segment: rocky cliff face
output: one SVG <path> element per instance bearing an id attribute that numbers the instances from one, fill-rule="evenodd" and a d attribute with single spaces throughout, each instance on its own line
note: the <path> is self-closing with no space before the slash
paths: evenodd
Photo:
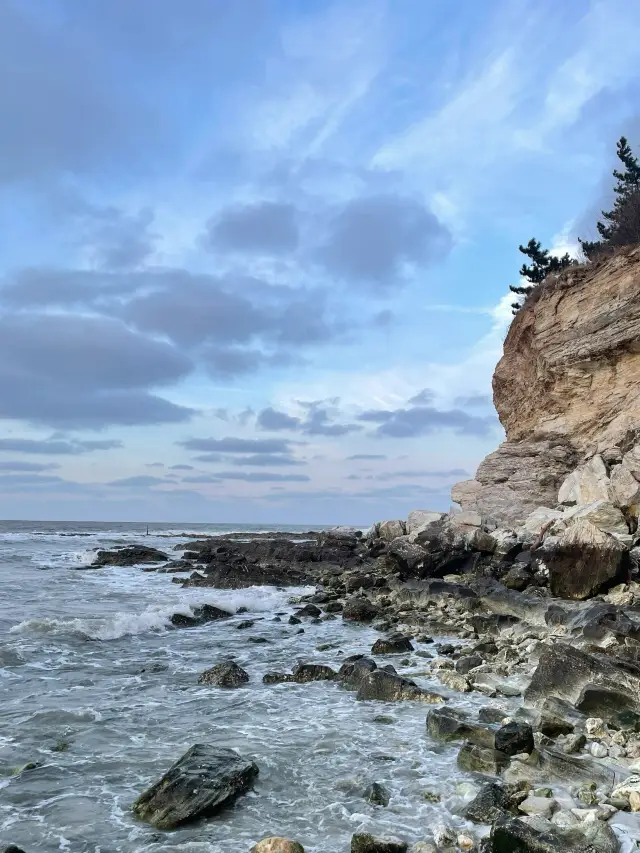
<path id="1" fill-rule="evenodd" d="M 640 247 L 625 250 L 608 260 L 575 268 L 547 280 L 514 318 L 493 378 L 494 402 L 508 439 L 480 464 L 475 479 L 455 485 L 451 497 L 465 509 L 477 511 L 488 521 L 503 526 L 520 526 L 535 507 L 554 507 L 559 503 L 583 503 L 579 500 L 559 500 L 558 492 L 568 474 L 588 460 L 598 456 L 603 463 L 604 476 L 621 479 L 621 470 L 614 470 L 640 439 Z M 608 481 L 601 489 L 611 489 Z"/>

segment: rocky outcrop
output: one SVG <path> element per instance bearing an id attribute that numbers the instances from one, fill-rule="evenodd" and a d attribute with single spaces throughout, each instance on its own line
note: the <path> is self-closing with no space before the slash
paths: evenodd
<path id="1" fill-rule="evenodd" d="M 504 344 L 504 352 L 493 377 L 494 403 L 508 439 L 481 463 L 474 479 L 456 485 L 452 492 L 453 500 L 501 526 L 519 526 L 536 506 L 554 507 L 557 502 L 589 503 L 602 499 L 614 501 L 601 475 L 620 463 L 640 438 L 640 248 L 630 248 L 600 262 L 570 268 L 539 286 L 514 318 Z M 631 464 L 611 478 L 614 491 L 623 492 L 627 506 L 637 504 L 638 492 L 628 474 L 634 476 Z M 591 459 L 598 453 L 602 459 L 590 466 L 595 469 L 564 483 L 580 463 Z M 640 459 L 640 449 L 632 455 Z"/>

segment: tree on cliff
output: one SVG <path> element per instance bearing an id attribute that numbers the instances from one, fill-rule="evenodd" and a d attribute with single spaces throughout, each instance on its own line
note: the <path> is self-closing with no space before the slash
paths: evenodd
<path id="1" fill-rule="evenodd" d="M 527 285 L 510 286 L 511 291 L 521 296 L 527 296 L 534 287 L 540 284 L 549 274 L 558 272 L 576 262 L 566 253 L 561 257 L 551 255 L 549 250 L 542 249 L 541 242 L 531 238 L 526 246 L 520 245 L 519 250 L 533 262 L 529 265 L 523 263 L 519 275 L 531 284 Z M 513 302 L 512 307 L 515 314 L 521 306 L 521 302 Z"/>
<path id="2" fill-rule="evenodd" d="M 621 137 L 617 144 L 617 156 L 624 168 L 613 170 L 613 175 L 617 182 L 613 189 L 616 196 L 613 208 L 609 211 L 602 211 L 603 220 L 597 223 L 597 229 L 602 239 L 595 241 L 579 240 L 586 257 L 591 260 L 604 253 L 610 252 L 616 247 L 640 242 L 640 166 L 625 137 Z"/>

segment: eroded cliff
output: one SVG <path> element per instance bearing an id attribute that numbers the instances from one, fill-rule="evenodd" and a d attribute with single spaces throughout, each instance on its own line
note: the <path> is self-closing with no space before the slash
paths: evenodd
<path id="1" fill-rule="evenodd" d="M 599 454 L 607 462 L 616 462 L 633 447 L 640 432 L 640 247 L 623 250 L 611 259 L 573 268 L 547 280 L 516 315 L 506 338 L 503 355 L 495 370 L 493 381 L 494 403 L 508 439 L 481 463 L 474 479 L 455 484 L 451 497 L 465 509 L 474 510 L 499 525 L 520 526 L 532 510 L 539 506 L 554 507 L 558 502 L 558 491 L 567 475 L 582 462 Z"/>

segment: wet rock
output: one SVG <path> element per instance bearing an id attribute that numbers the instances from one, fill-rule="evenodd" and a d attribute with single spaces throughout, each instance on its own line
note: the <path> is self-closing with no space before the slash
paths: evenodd
<path id="1" fill-rule="evenodd" d="M 350 849 L 352 853 L 406 853 L 408 848 L 408 844 L 397 839 L 377 837 L 370 834 L 356 834 L 352 836 Z"/>
<path id="2" fill-rule="evenodd" d="M 295 666 L 292 671 L 292 681 L 302 684 L 322 680 L 332 681 L 337 679 L 338 675 L 331 667 L 325 665 L 308 663 L 300 663 Z"/>
<path id="3" fill-rule="evenodd" d="M 173 614 L 170 621 L 176 627 L 194 627 L 222 619 L 230 618 L 233 615 L 229 612 L 208 604 L 194 608 L 193 615 L 187 615 L 179 613 Z"/>
<path id="4" fill-rule="evenodd" d="M 478 713 L 478 719 L 480 723 L 495 724 L 502 724 L 503 719 L 508 716 L 507 712 L 499 708 L 491 706 L 481 708 Z"/>
<path id="5" fill-rule="evenodd" d="M 533 730 L 529 724 L 517 722 L 511 722 L 498 729 L 495 735 L 495 748 L 508 755 L 511 756 L 521 753 L 531 753 L 534 748 Z"/>
<path id="6" fill-rule="evenodd" d="M 515 565 L 501 579 L 502 584 L 509 589 L 517 591 L 523 591 L 533 582 L 533 575 L 529 570 L 522 566 Z"/>
<path id="7" fill-rule="evenodd" d="M 413 700 L 435 704 L 445 702 L 445 698 L 438 694 L 429 692 L 421 689 L 412 681 L 382 669 L 376 669 L 365 676 L 360 685 L 356 699 L 362 701 L 367 700 L 390 701 Z"/>
<path id="8" fill-rule="evenodd" d="M 362 655 L 355 655 L 346 659 L 343 663 L 338 672 L 338 678 L 346 689 L 359 689 L 363 681 L 369 674 L 377 669 L 377 665 L 375 661 Z"/>
<path id="9" fill-rule="evenodd" d="M 521 813 L 527 815 L 533 815 L 549 819 L 558 808 L 558 802 L 550 797 L 537 796 L 533 795 L 523 800 L 520 804 L 518 808 Z"/>
<path id="10" fill-rule="evenodd" d="M 138 798 L 133 806 L 134 813 L 141 820 L 151 824 L 158 829 L 172 829 L 192 821 L 211 816 L 249 790 L 259 771 L 256 763 L 242 758 L 236 751 L 207 744 L 195 744 L 163 775 L 159 781 Z"/>
<path id="11" fill-rule="evenodd" d="M 444 824 L 437 824 L 433 829 L 434 841 L 438 850 L 443 848 L 447 849 L 456 845 L 456 834 L 452 828 Z"/>
<path id="12" fill-rule="evenodd" d="M 388 806 L 390 799 L 390 795 L 387 789 L 381 784 L 377 782 L 373 782 L 365 791 L 364 796 L 365 800 L 371 804 L 385 807 Z"/>
<path id="13" fill-rule="evenodd" d="M 452 690 L 459 692 L 470 692 L 472 689 L 471 681 L 465 676 L 450 670 L 440 670 L 437 674 L 439 681 L 445 686 Z"/>
<path id="14" fill-rule="evenodd" d="M 247 638 L 247 642 L 255 644 L 265 644 L 269 642 L 269 640 L 262 636 L 250 636 Z"/>
<path id="15" fill-rule="evenodd" d="M 386 638 L 380 638 L 372 645 L 371 654 L 399 654 L 415 650 L 408 637 L 399 633 L 395 633 Z"/>
<path id="16" fill-rule="evenodd" d="M 301 623 L 301 619 L 296 616 L 292 615 L 290 615 L 288 620 L 288 624 L 293 625 L 300 625 Z"/>
<path id="17" fill-rule="evenodd" d="M 337 613 L 342 612 L 343 608 L 343 603 L 337 601 L 327 603 L 324 607 L 325 613 L 329 614 L 333 614 Z"/>
<path id="18" fill-rule="evenodd" d="M 241 630 L 247 629 L 253 627 L 254 623 L 255 625 L 255 620 L 244 620 L 235 625 L 236 629 Z"/>
<path id="19" fill-rule="evenodd" d="M 248 673 L 233 661 L 225 661 L 203 672 L 198 679 L 197 683 L 225 688 L 238 688 L 249 681 L 249 677 Z"/>
<path id="20" fill-rule="evenodd" d="M 440 742 L 449 742 L 459 740 L 467 740 L 490 748 L 494 747 L 495 734 L 493 730 L 469 720 L 464 712 L 454 708 L 436 708 L 429 712 L 426 722 L 427 731 L 432 738 Z"/>
<path id="21" fill-rule="evenodd" d="M 470 742 L 466 742 L 458 753 L 457 763 L 460 768 L 470 772 L 475 772 L 497 776 L 509 765 L 510 758 L 503 753 L 497 750 L 485 747 Z"/>
<path id="22" fill-rule="evenodd" d="M 465 655 L 458 660 L 455 665 L 456 672 L 462 675 L 466 675 L 473 669 L 485 663 L 483 659 L 480 655 L 472 654 L 470 655 Z"/>
<path id="23" fill-rule="evenodd" d="M 594 848 L 590 846 L 584 836 L 580 833 L 575 833 L 573 837 L 569 837 L 546 822 L 546 828 L 542 831 L 520 819 L 508 817 L 501 817 L 493 825 L 490 836 L 488 853 L 595 853 Z"/>
<path id="24" fill-rule="evenodd" d="M 303 846 L 295 841 L 280 837 L 271 837 L 262 840 L 251 849 L 251 853 L 305 853 Z"/>
<path id="25" fill-rule="evenodd" d="M 296 610 L 295 616 L 299 618 L 303 617 L 316 618 L 321 617 L 322 613 L 320 608 L 313 604 L 306 604 L 303 608 Z"/>
<path id="26" fill-rule="evenodd" d="M 99 550 L 91 567 L 113 566 L 128 567 L 146 563 L 154 563 L 165 562 L 169 560 L 169 556 L 165 553 L 155 548 L 139 545 L 134 545 L 112 550 Z"/>
<path id="27" fill-rule="evenodd" d="M 509 799 L 502 785 L 494 783 L 489 783 L 484 785 L 477 795 L 467 806 L 464 811 L 464 815 L 465 819 L 475 823 L 484 824 L 491 824 L 506 813 L 509 807 Z"/>
<path id="28" fill-rule="evenodd" d="M 275 671 L 271 671 L 266 673 L 263 677 L 263 683 L 273 685 L 271 684 L 289 683 L 293 681 L 293 676 L 290 674 Z"/>
<path id="29" fill-rule="evenodd" d="M 15 845 L 12 844 L 4 848 L 4 853 L 25 853 L 23 850 Z"/>
<path id="30" fill-rule="evenodd" d="M 363 622 L 370 622 L 379 616 L 379 612 L 378 608 L 365 598 L 354 597 L 347 600 L 344 605 L 342 613 L 344 620 Z"/>

